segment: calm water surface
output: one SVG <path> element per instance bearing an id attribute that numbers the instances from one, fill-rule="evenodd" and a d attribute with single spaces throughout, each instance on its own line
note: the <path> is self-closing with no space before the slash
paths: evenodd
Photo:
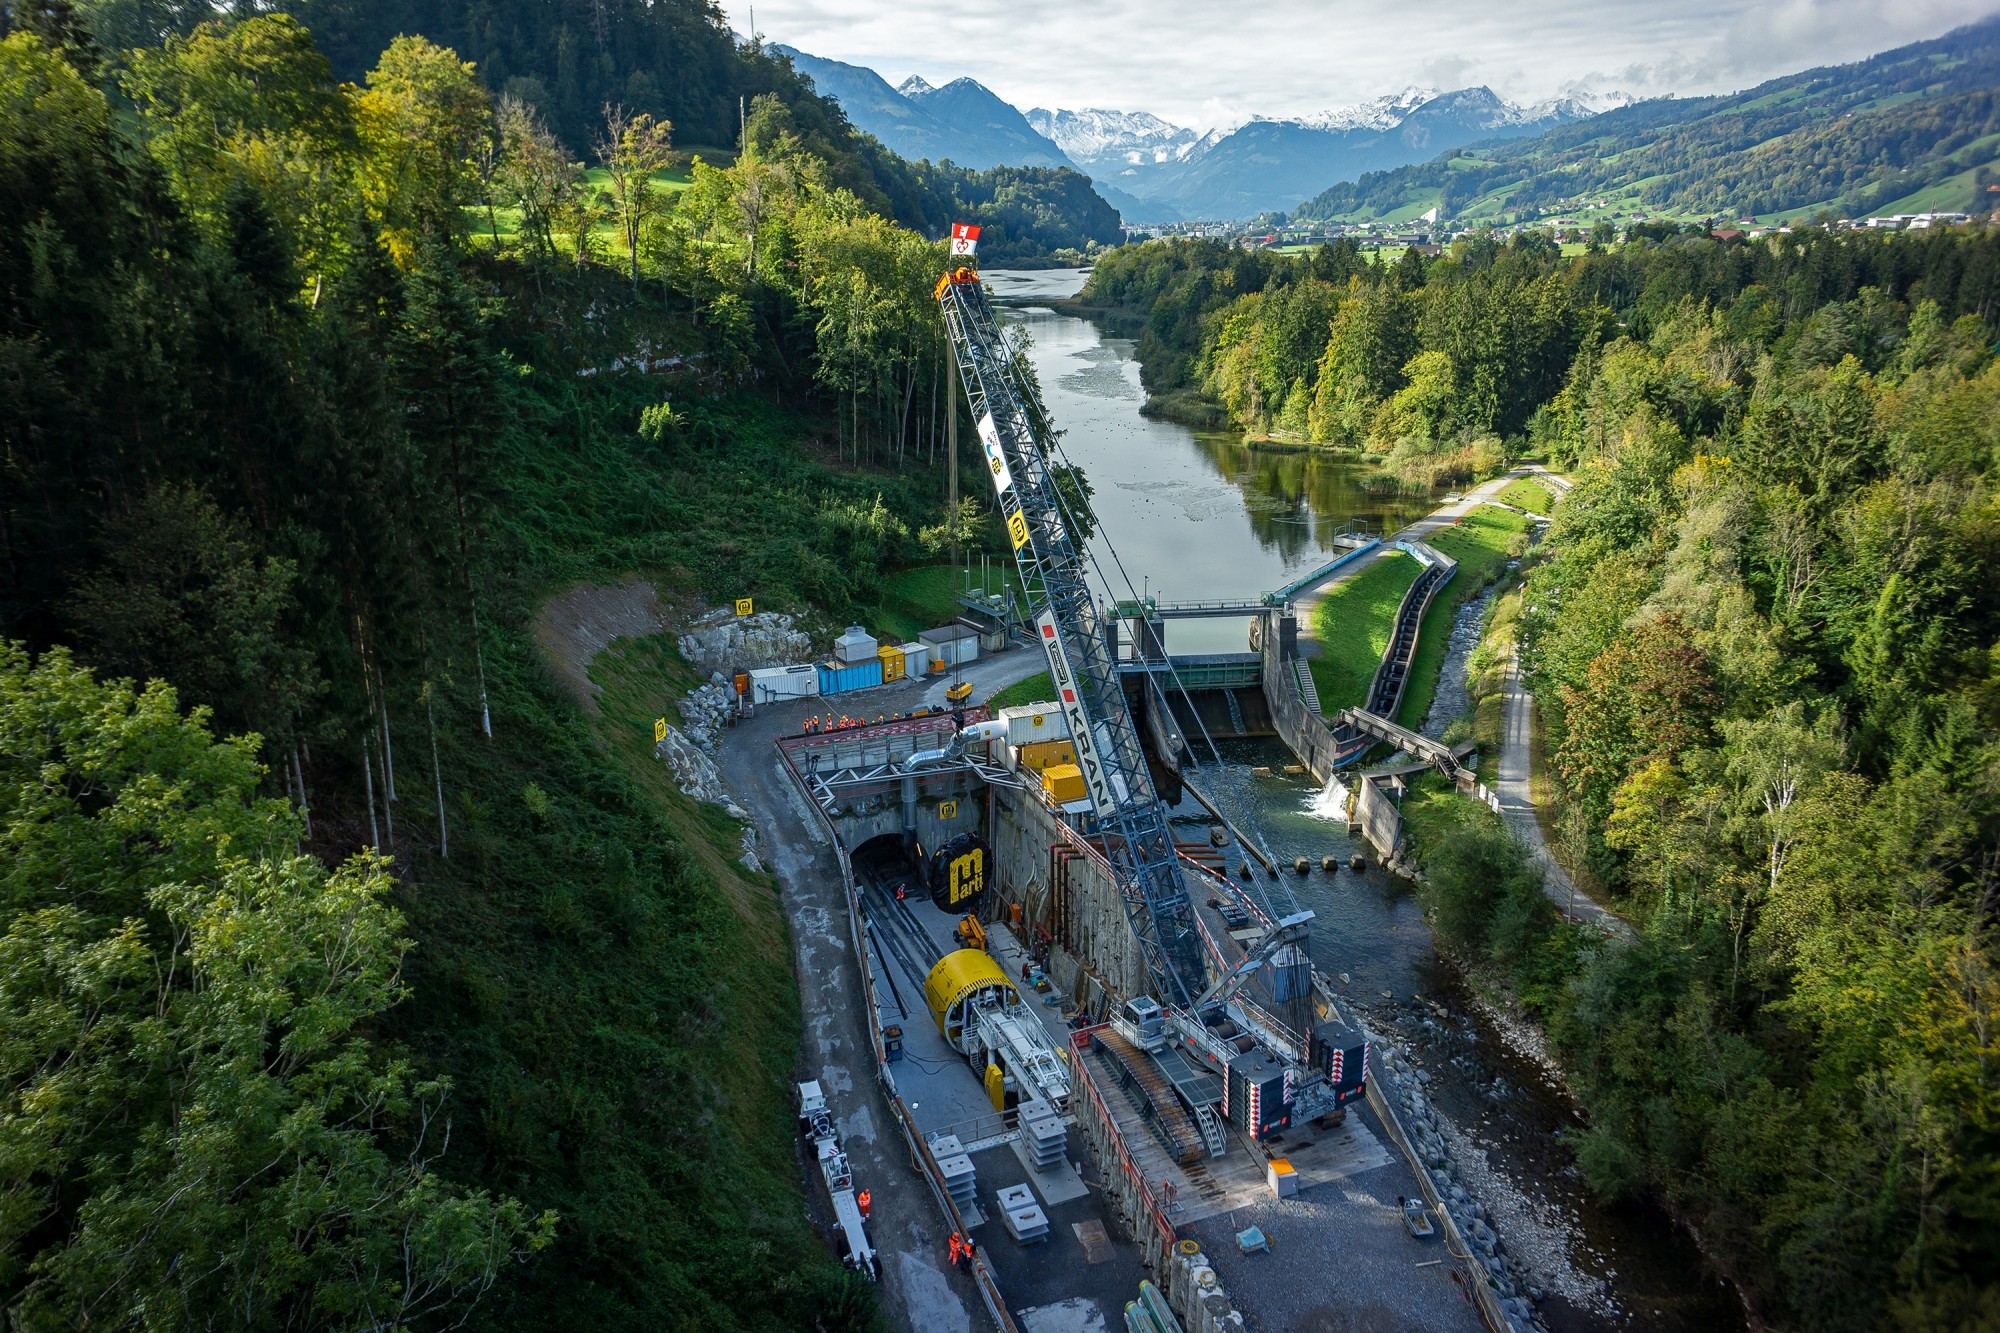
<path id="1" fill-rule="evenodd" d="M 1031 358 L 1064 449 L 1094 486 L 1093 508 L 1123 567 L 1112 564 L 1102 539 L 1096 545 L 1109 595 L 1123 598 L 1131 590 L 1177 600 L 1258 596 L 1324 564 L 1338 553 L 1332 537 L 1342 525 L 1359 520 L 1377 533 L 1396 530 L 1434 507 L 1427 496 L 1397 493 L 1371 465 L 1307 451 L 1249 447 L 1238 433 L 1201 431 L 1139 414 L 1145 397 L 1132 340 L 1106 336 L 1096 325 L 1037 303 L 1075 295 L 1085 278 L 1082 269 L 987 273 L 1006 322 L 1025 331 L 1033 343 Z M 1169 643 L 1175 651 L 1246 651 L 1247 623 L 1239 621 L 1181 621 L 1168 624 Z M 1379 494 L 1363 487 L 1370 479 L 1385 489 Z"/>
<path id="2" fill-rule="evenodd" d="M 1358 874 L 1345 867 L 1354 848 L 1316 783 L 1282 773 L 1295 758 L 1276 742 L 1224 742 L 1219 763 L 1204 748 L 1192 780 L 1283 867 L 1303 855 L 1314 867 L 1308 876 L 1255 874 L 1262 891 L 1315 911 L 1311 949 L 1318 966 L 1375 1025 L 1391 1033 L 1431 1075 L 1432 1099 L 1489 1158 L 1500 1186 L 1528 1199 L 1585 1283 L 1601 1283 L 1608 1300 L 1545 1299 L 1542 1314 L 1555 1333 L 1596 1328 L 1695 1333 L 1744 1327 L 1730 1291 L 1705 1274 L 1691 1244 L 1653 1210 L 1605 1208 L 1585 1192 L 1559 1135 L 1578 1123 L 1567 1098 L 1534 1065 L 1512 1054 L 1471 1003 L 1460 975 L 1435 954 L 1419 906 L 1402 883 L 1373 868 Z M 1236 433 L 1200 431 L 1139 415 L 1144 396 L 1132 342 L 1042 304 L 1075 295 L 1086 276 L 1080 269 L 985 273 L 1008 321 L 1030 334 L 1031 358 L 1065 450 L 1093 485 L 1106 592 L 1121 597 L 1131 588 L 1173 600 L 1258 595 L 1332 559 L 1334 532 L 1356 520 L 1390 533 L 1433 508 L 1431 500 L 1366 487 L 1370 465 L 1308 453 L 1250 447 Z M 1464 661 L 1477 638 L 1478 611 L 1459 616 L 1429 731 L 1438 733 L 1464 705 Z M 1247 647 L 1244 622 L 1182 621 L 1168 625 L 1175 651 L 1241 651 Z M 1207 827 L 1211 817 L 1189 798 L 1173 812 L 1177 821 Z M 1342 868 L 1330 875 L 1318 869 L 1322 856 L 1334 855 Z"/>

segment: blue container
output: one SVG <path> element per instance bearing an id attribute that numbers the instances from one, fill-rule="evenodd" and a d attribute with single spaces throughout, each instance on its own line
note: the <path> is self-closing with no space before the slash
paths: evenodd
<path id="1" fill-rule="evenodd" d="M 829 663 L 816 664 L 821 696 L 827 696 L 846 693 L 883 684 L 882 664 L 879 658 L 872 661 L 846 666 Z"/>

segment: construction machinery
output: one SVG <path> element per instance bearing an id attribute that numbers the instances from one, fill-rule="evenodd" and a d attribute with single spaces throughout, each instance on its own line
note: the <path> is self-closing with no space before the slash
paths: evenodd
<path id="1" fill-rule="evenodd" d="M 862 1201 L 865 1191 L 858 1195 L 847 1155 L 839 1145 L 835 1123 L 820 1083 L 814 1079 L 797 1084 L 800 1132 L 818 1166 L 834 1219 L 835 1233 L 833 1238 L 838 1257 L 849 1267 L 873 1280 L 878 1276 L 876 1256 L 867 1233 L 867 1218 Z"/>
<path id="2" fill-rule="evenodd" d="M 1068 1073 L 1037 1018 L 1028 1009 L 1012 981 L 989 954 L 980 949 L 964 948 L 943 954 L 925 980 L 925 1003 L 947 1044 L 981 1072 L 997 1109 L 1005 1109 L 1008 1083 L 1019 1099 L 1037 1099 L 1060 1111 L 1068 1106 L 1070 1089 Z"/>
<path id="3" fill-rule="evenodd" d="M 1157 797 L 1124 692 L 1105 618 L 1090 585 L 1090 557 L 1059 485 L 1059 444 L 1030 371 L 1000 329 L 989 294 L 974 268 L 947 270 L 935 289 L 1037 637 L 1044 651 L 1078 771 L 1093 837 L 1110 863 L 1158 998 L 1141 1025 L 1119 1023 L 1113 1037 L 1133 1058 L 1154 1063 L 1197 1120 L 1212 1151 L 1221 1151 L 1220 1134 L 1207 1132 L 1217 1112 L 1255 1140 L 1297 1121 L 1333 1114 L 1363 1091 L 1367 1044 L 1351 1029 L 1314 1020 L 1311 965 L 1304 948 L 1311 912 L 1260 913 L 1261 937 L 1250 938 L 1232 922 L 1204 922 L 1171 834 L 1166 809 Z"/>

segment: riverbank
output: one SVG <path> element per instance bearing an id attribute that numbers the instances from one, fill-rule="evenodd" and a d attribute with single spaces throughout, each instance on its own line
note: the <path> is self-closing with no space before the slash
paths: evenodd
<path id="1" fill-rule="evenodd" d="M 1565 1136 L 1580 1126 L 1567 1094 L 1512 1044 L 1497 1018 L 1483 1012 L 1454 965 L 1439 957 L 1415 893 L 1376 866 L 1352 873 L 1344 811 L 1333 811 L 1319 785 L 1283 772 L 1296 758 L 1274 742 L 1224 742 L 1221 764 L 1203 763 L 1202 788 L 1279 864 L 1332 857 L 1338 871 L 1284 879 L 1285 890 L 1315 914 L 1309 948 L 1323 975 L 1343 978 L 1338 994 L 1410 1055 L 1431 1105 L 1451 1126 L 1438 1136 L 1496 1181 L 1489 1211 L 1514 1208 L 1502 1191 L 1530 1203 L 1547 1222 L 1521 1239 L 1545 1298 L 1541 1315 L 1554 1333 L 1620 1328 L 1659 1333 L 1704 1333 L 1741 1327 L 1740 1306 L 1707 1276 L 1699 1256 L 1658 1212 L 1604 1204 L 1588 1194 Z M 1316 451 L 1255 448 L 1234 433 L 1193 430 L 1140 413 L 1146 398 L 1132 340 L 1056 310 L 1055 274 L 991 275 L 996 293 L 1033 339 L 1029 355 L 1069 454 L 1091 476 L 1100 526 L 1139 588 L 1164 597 L 1223 596 L 1280 587 L 1326 563 L 1343 524 L 1361 518 L 1377 533 L 1429 533 L 1475 506 L 1365 490 L 1369 464 Z M 1238 623 L 1176 621 L 1168 624 L 1172 651 L 1242 651 L 1243 627 Z M 1214 820 L 1191 801 L 1174 816 L 1207 828 Z M 1600 1286 L 1615 1312 L 1584 1297 Z M 1539 483 L 1545 468 L 1512 470 Z M 1507 1226 L 1493 1227 L 1513 1249 Z"/>

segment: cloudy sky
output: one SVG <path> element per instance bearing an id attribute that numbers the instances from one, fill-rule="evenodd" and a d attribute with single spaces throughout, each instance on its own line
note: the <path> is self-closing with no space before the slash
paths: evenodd
<path id="1" fill-rule="evenodd" d="M 894 84 L 913 72 L 936 84 L 971 75 L 1019 107 L 1097 107 L 1147 111 L 1203 129 L 1236 124 L 1252 115 L 1297 115 L 1360 101 L 1415 83 L 1451 88 L 1483 83 L 1515 101 L 1532 101 L 1575 90 L 1624 91 L 1639 96 L 1727 91 L 1810 66 L 1847 61 L 1930 36 L 2000 10 L 2000 0 L 1403 0 L 836 0 L 756 0 L 754 23 L 767 40 L 878 70 Z M 752 4 L 725 0 L 722 6 L 738 32 L 749 32 Z"/>

